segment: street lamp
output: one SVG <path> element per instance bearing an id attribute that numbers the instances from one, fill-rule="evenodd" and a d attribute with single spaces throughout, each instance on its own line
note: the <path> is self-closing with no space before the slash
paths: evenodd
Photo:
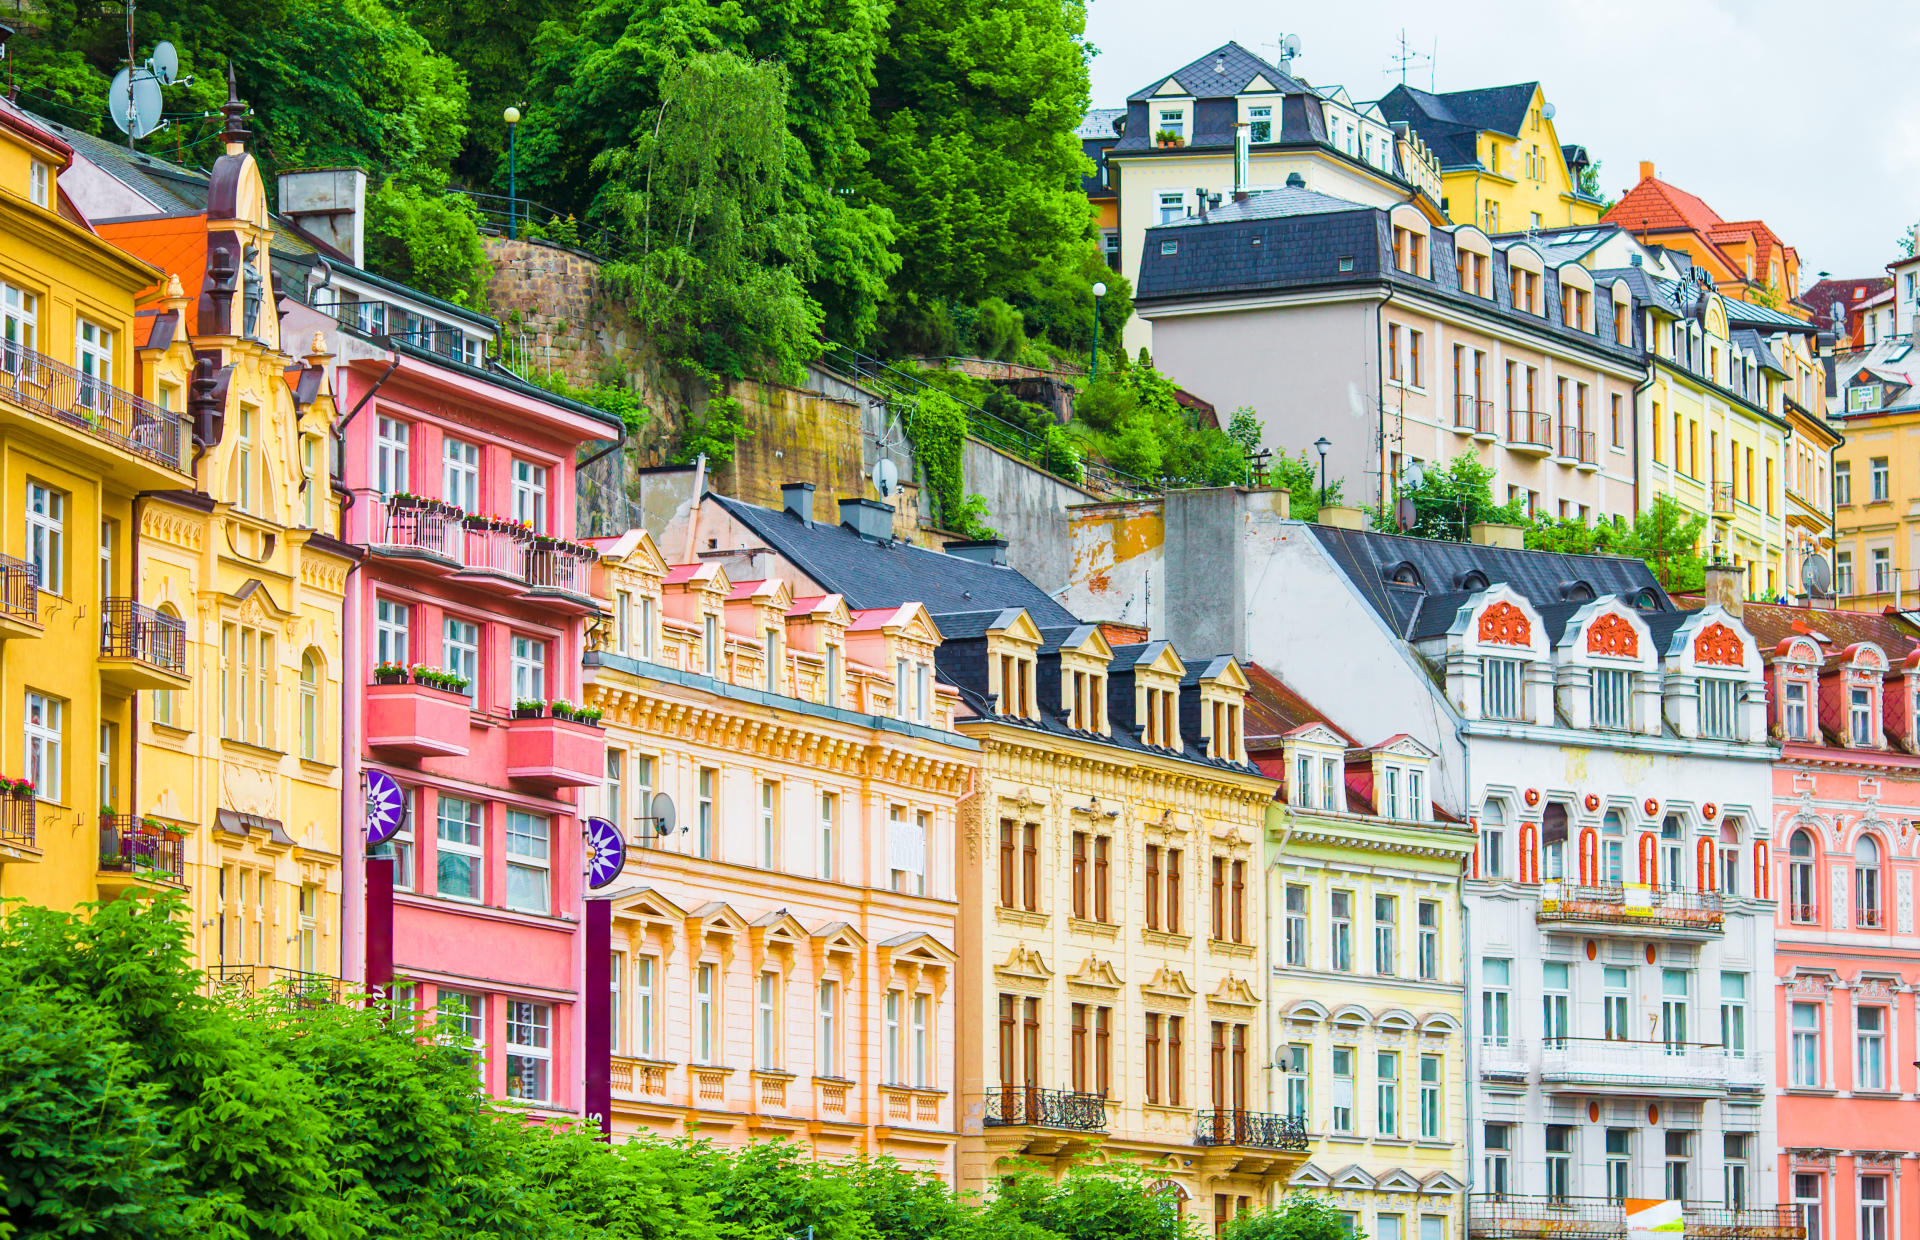
<path id="1" fill-rule="evenodd" d="M 1091 288 L 1095 303 L 1092 361 L 1090 380 L 1097 379 L 1100 320 L 1100 301 L 1108 291 L 1104 282 L 1095 282 Z"/>
<path id="2" fill-rule="evenodd" d="M 509 130 L 509 238 L 513 239 L 517 237 L 517 219 L 516 154 L 515 137 L 521 114 L 517 106 L 508 105 L 502 116 Z"/>
<path id="3" fill-rule="evenodd" d="M 1315 441 L 1314 446 L 1318 451 L 1320 459 L 1320 473 L 1319 506 L 1324 507 L 1326 502 L 1326 457 L 1332 442 L 1323 436 Z"/>

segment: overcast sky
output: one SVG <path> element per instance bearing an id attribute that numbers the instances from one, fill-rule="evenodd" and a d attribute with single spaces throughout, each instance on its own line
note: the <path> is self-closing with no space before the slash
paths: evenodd
<path id="1" fill-rule="evenodd" d="M 1678 0 L 1444 0 L 1343 0 L 1334 4 L 1282 6 L 1235 0 L 1167 6 L 1163 0 L 1090 0 L 1088 39 L 1100 51 L 1091 65 L 1095 106 L 1120 106 L 1126 95 L 1231 39 L 1272 60 L 1282 33 L 1298 33 L 1303 45 L 1294 70 L 1316 85 L 1344 84 L 1357 100 L 1376 99 L 1398 81 L 1399 31 L 1423 57 L 1406 71 L 1409 84 L 1446 92 L 1538 79 L 1554 107 L 1560 140 L 1585 144 L 1601 165 L 1601 186 L 1610 200 L 1637 181 L 1640 160 L 1653 160 L 1660 178 L 1696 194 L 1727 220 L 1761 218 L 1800 253 L 1803 289 L 1824 269 L 1837 276 L 1880 274 L 1900 233 L 1920 216 L 1920 76 L 1910 71 L 1920 50 L 1920 3 Z"/>

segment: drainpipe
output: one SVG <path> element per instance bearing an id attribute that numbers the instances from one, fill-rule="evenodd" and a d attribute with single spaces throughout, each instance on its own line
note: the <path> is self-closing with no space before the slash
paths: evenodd
<path id="1" fill-rule="evenodd" d="M 1461 895 L 1458 905 L 1461 952 L 1463 1051 L 1463 1108 L 1465 1123 L 1463 1142 L 1466 1153 L 1466 1177 L 1468 1191 L 1461 1194 L 1460 1213 L 1455 1234 L 1461 1237 L 1468 1236 L 1471 1190 L 1474 1184 L 1472 1158 L 1475 1145 L 1473 1138 L 1476 1110 L 1475 1033 L 1474 1010 L 1470 1001 L 1471 991 L 1472 930 L 1465 889 L 1466 869 L 1471 863 L 1463 860 Z M 1471 753 L 1463 718 L 1458 718 L 1455 727 L 1456 738 L 1462 749 L 1463 809 L 1471 823 L 1474 819 L 1472 802 Z"/>
<path id="2" fill-rule="evenodd" d="M 375 340 L 394 352 L 391 365 L 369 387 L 352 409 L 330 428 L 335 449 L 332 473 L 336 482 L 341 482 L 342 508 L 341 534 L 345 534 L 345 512 L 356 501 L 353 493 L 344 487 L 345 429 L 400 367 L 401 355 L 393 347 L 390 335 L 382 335 Z"/>
<path id="3" fill-rule="evenodd" d="M 1384 331 L 1383 314 L 1385 305 L 1394 300 L 1394 290 L 1389 283 L 1385 295 L 1376 304 L 1376 329 L 1374 339 L 1376 355 L 1377 419 L 1377 463 L 1381 466 L 1379 500 L 1382 512 L 1390 511 L 1386 497 L 1389 484 L 1385 435 L 1385 400 L 1384 391 L 1386 367 L 1382 362 Z"/>

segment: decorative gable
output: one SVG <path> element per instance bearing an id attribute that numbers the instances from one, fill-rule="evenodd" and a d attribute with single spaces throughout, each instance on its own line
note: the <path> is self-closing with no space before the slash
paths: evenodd
<path id="1" fill-rule="evenodd" d="M 1214 992 L 1208 996 L 1208 1008 L 1257 1008 L 1260 1004 L 1260 998 L 1246 980 L 1231 972 L 1224 978 Z"/>
<path id="2" fill-rule="evenodd" d="M 1589 627 L 1587 633 L 1587 650 L 1590 655 L 1631 659 L 1638 659 L 1640 655 L 1639 632 L 1631 622 L 1617 613 L 1609 612 L 1601 615 Z"/>
<path id="3" fill-rule="evenodd" d="M 1089 987 L 1102 990 L 1117 991 L 1123 987 L 1123 980 L 1110 962 L 1101 959 L 1090 954 L 1077 971 L 1066 978 L 1070 987 Z"/>
<path id="4" fill-rule="evenodd" d="M 1181 971 L 1170 966 L 1163 966 L 1148 980 L 1139 985 L 1144 997 L 1150 1000 L 1159 1000 L 1162 1006 L 1170 1005 L 1185 1006 L 1195 997 L 1196 992 L 1186 979 Z"/>
<path id="5" fill-rule="evenodd" d="M 1730 667 L 1737 668 L 1744 666 L 1745 644 L 1741 637 L 1725 624 L 1714 623 L 1708 625 L 1695 637 L 1693 649 L 1695 662 L 1703 666 Z"/>
<path id="6" fill-rule="evenodd" d="M 1527 647 L 1532 645 L 1533 633 L 1530 619 L 1519 607 L 1503 600 L 1492 603 L 1480 615 L 1478 627 L 1479 641 L 1489 644 Z"/>

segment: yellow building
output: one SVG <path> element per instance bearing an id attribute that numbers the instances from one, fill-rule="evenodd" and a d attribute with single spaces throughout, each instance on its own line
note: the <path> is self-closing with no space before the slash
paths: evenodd
<path id="1" fill-rule="evenodd" d="M 160 272 L 101 239 L 68 203 L 59 183 L 74 158 L 70 147 L 0 100 L 0 482 L 11 517 L 0 533 L 0 773 L 35 788 L 0 799 L 0 895 L 63 908 L 180 877 L 180 843 L 157 828 L 149 832 L 128 812 L 154 793 L 136 780 L 133 747 L 139 690 L 190 687 L 182 624 L 148 609 L 133 570 L 137 495 L 192 486 L 185 428 L 135 362 L 136 294 L 159 280 Z"/>
<path id="2" fill-rule="evenodd" d="M 1877 612 L 1889 607 L 1911 610 L 1920 594 L 1920 514 L 1914 513 L 1911 498 L 1920 494 L 1920 394 L 1903 370 L 1854 362 L 1838 375 L 1839 395 L 1829 415 L 1846 440 L 1834 453 L 1833 491 L 1837 534 L 1833 560 L 1834 591 L 1842 606 Z"/>
<path id="3" fill-rule="evenodd" d="M 888 1155 L 953 1181 L 960 1101 L 955 1091 L 957 973 L 954 808 L 973 784 L 977 747 L 953 731 L 957 696 L 930 675 L 938 633 L 918 604 L 853 612 L 834 594 L 796 598 L 785 580 L 732 580 L 718 563 L 668 566 L 644 530 L 603 543 L 598 593 L 607 616 L 587 657 L 586 702 L 605 711 L 607 777 L 597 810 L 632 841 L 624 873 L 596 895 L 612 902 L 611 1118 L 615 1133 L 694 1134 L 726 1144 L 788 1137 L 823 1158 Z M 677 826 L 663 836 L 652 803 L 663 792 L 677 805 Z"/>
<path id="4" fill-rule="evenodd" d="M 104 224 L 101 233 L 170 273 L 140 314 L 139 370 L 165 407 L 185 410 L 194 438 L 193 478 L 150 487 L 138 506 L 138 597 L 178 638 L 184 673 L 162 684 L 149 676 L 137 714 L 139 783 L 109 801 L 181 842 L 179 882 L 193 905 L 198 962 L 215 982 L 246 990 L 276 976 L 338 974 L 336 926 L 340 903 L 342 610 L 352 552 L 330 535 L 338 516 L 325 465 L 333 410 L 318 355 L 297 359 L 282 341 L 268 274 L 273 238 L 262 179 L 230 101 L 226 152 L 211 169 L 205 212 Z"/>
<path id="5" fill-rule="evenodd" d="M 1378 108 L 1391 121 L 1409 125 L 1439 160 L 1442 204 L 1452 222 L 1475 225 L 1489 233 L 1592 224 L 1599 220 L 1603 204 L 1586 182 L 1589 159 L 1583 146 L 1560 144 L 1553 110 L 1536 81 L 1507 86 L 1441 93 L 1423 91 L 1401 84 L 1380 100 Z"/>

